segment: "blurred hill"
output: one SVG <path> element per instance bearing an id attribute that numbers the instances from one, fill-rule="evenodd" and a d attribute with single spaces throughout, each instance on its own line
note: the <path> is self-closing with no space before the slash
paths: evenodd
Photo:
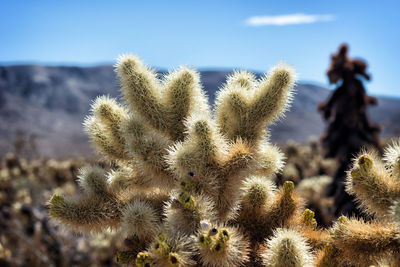
<path id="1" fill-rule="evenodd" d="M 82 128 L 83 119 L 88 113 L 91 101 L 98 95 L 106 94 L 116 97 L 120 97 L 118 82 L 111 66 L 83 67 L 54 67 L 31 65 L 21 65 L 17 66 L 0 66 L 0 157 L 9 151 L 13 151 L 13 144 L 15 140 L 17 131 L 35 135 L 38 149 L 41 155 L 54 157 L 83 156 L 93 155 L 93 151 Z M 306 141 L 312 136 L 320 136 L 325 126 L 320 116 L 316 111 L 316 105 L 327 98 L 330 93 L 327 89 L 315 85 L 299 83 L 292 107 L 283 120 L 275 124 L 271 130 L 271 137 L 273 142 L 282 143 L 290 139 L 300 142 Z M 400 99 L 380 98 L 379 106 L 370 109 L 372 120 L 378 122 L 384 126 L 383 137 L 400 136 Z M 214 102 L 215 93 L 225 81 L 228 71 L 201 71 L 202 82 L 210 98 L 210 103 Z"/>

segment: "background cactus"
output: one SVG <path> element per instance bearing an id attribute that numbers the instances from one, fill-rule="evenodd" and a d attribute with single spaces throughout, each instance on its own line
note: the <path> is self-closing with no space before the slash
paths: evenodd
<path id="1" fill-rule="evenodd" d="M 380 143 L 379 138 L 380 126 L 371 122 L 367 114 L 367 109 L 369 105 L 377 105 L 377 98 L 368 96 L 363 85 L 363 79 L 369 80 L 370 76 L 367 72 L 367 63 L 359 59 L 352 59 L 348 57 L 348 45 L 342 44 L 339 48 L 337 53 L 331 56 L 331 63 L 327 75 L 331 84 L 341 83 L 328 100 L 318 105 L 318 109 L 329 125 L 326 131 L 321 138 L 322 143 L 326 151 L 326 157 L 334 157 L 338 158 L 340 164 L 333 181 L 328 190 L 328 196 L 335 196 L 335 216 L 345 215 L 350 213 L 361 214 L 354 204 L 354 199 L 345 192 L 343 184 L 345 177 L 345 172 L 350 166 L 353 155 L 359 153 L 362 148 L 366 146 L 380 148 Z"/>
<path id="2" fill-rule="evenodd" d="M 121 238 L 115 233 L 105 232 L 89 238 L 84 236 L 74 235 L 64 229 L 57 227 L 48 217 L 48 210 L 45 205 L 46 201 L 53 194 L 76 194 L 78 189 L 75 181 L 79 168 L 83 167 L 86 163 L 81 159 L 59 161 L 53 160 L 36 160 L 29 161 L 9 153 L 5 159 L 0 160 L 0 266 L 109 266 L 113 263 L 117 248 L 122 246 Z M 107 164 L 96 162 L 107 168 Z"/>

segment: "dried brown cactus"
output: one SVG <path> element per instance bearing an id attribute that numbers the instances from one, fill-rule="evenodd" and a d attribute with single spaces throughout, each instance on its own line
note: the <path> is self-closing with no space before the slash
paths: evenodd
<path id="1" fill-rule="evenodd" d="M 331 64 L 327 72 L 328 77 L 331 84 L 340 84 L 327 101 L 319 104 L 317 109 L 321 112 L 324 119 L 329 124 L 327 130 L 321 138 L 323 145 L 326 150 L 326 157 L 338 157 L 340 166 L 336 173 L 333 184 L 330 186 L 328 195 L 335 195 L 336 216 L 348 213 L 359 213 L 356 209 L 351 197 L 344 191 L 343 180 L 344 182 L 345 172 L 349 167 L 352 157 L 359 152 L 362 147 L 367 147 L 380 148 L 379 135 L 380 127 L 370 122 L 366 111 L 368 106 L 377 104 L 377 99 L 367 95 L 363 84 L 362 78 L 369 80 L 370 76 L 366 71 L 367 63 L 359 59 L 350 59 L 347 54 L 348 48 L 347 44 L 342 44 L 337 53 L 331 56 Z"/>

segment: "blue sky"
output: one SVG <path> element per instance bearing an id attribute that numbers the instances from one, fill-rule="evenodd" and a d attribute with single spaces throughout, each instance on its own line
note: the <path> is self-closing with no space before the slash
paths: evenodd
<path id="1" fill-rule="evenodd" d="M 104 63 L 112 63 L 119 54 L 130 52 L 137 54 L 149 64 L 157 67 L 171 69 L 183 64 L 200 68 L 241 68 L 259 71 L 266 71 L 277 62 L 284 61 L 295 66 L 301 80 L 315 82 L 328 86 L 325 72 L 329 64 L 329 55 L 337 50 L 338 45 L 346 41 L 350 46 L 350 56 L 365 58 L 369 64 L 369 70 L 372 75 L 372 81 L 366 84 L 369 93 L 377 95 L 390 95 L 400 97 L 400 77 L 398 64 L 400 60 L 400 30 L 399 1 L 306 1 L 214 1 L 100 1 L 29 1 L 12 0 L 0 2 L 0 62 L 6 64 L 35 63 L 57 65 L 94 65 Z"/>

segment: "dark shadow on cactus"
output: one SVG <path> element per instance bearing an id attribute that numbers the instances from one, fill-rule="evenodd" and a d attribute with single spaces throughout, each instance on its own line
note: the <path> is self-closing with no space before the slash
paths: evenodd
<path id="1" fill-rule="evenodd" d="M 367 114 L 367 109 L 368 105 L 377 105 L 377 99 L 373 97 L 368 96 L 363 85 L 363 79 L 370 80 L 370 76 L 366 73 L 367 63 L 358 59 L 351 59 L 347 56 L 348 48 L 347 44 L 343 44 L 339 47 L 339 51 L 331 56 L 331 64 L 327 73 L 330 84 L 340 84 L 327 101 L 319 104 L 317 109 L 321 112 L 324 119 L 328 124 L 327 130 L 321 138 L 322 143 L 326 151 L 325 157 L 338 157 L 340 166 L 335 175 L 333 183 L 329 186 L 327 194 L 330 196 L 335 196 L 335 216 L 339 216 L 342 214 L 349 214 L 362 215 L 354 203 L 353 198 L 345 192 L 343 183 L 345 178 L 345 171 L 349 169 L 353 157 L 364 147 L 380 148 L 379 136 L 380 126 L 376 124 L 371 123 Z"/>

